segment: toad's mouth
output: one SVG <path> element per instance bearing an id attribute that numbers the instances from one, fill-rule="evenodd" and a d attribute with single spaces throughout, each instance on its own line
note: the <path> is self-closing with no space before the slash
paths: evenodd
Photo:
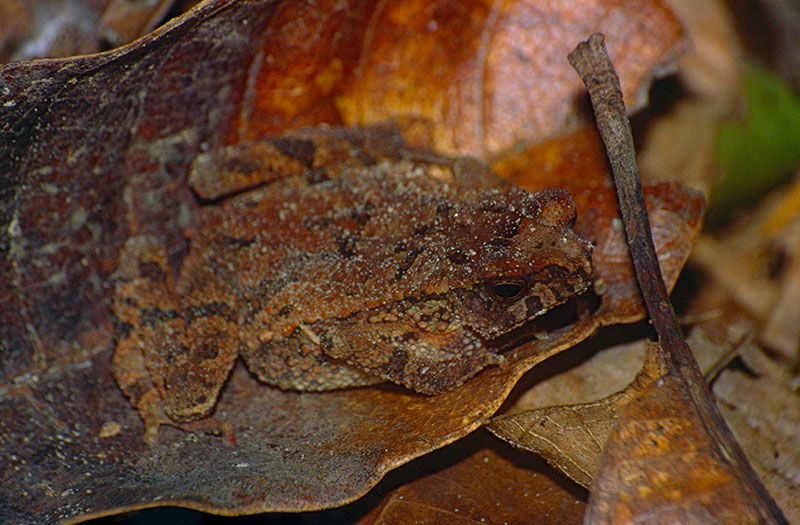
<path id="1" fill-rule="evenodd" d="M 601 303 L 601 299 L 591 287 L 583 292 L 539 315 L 531 318 L 518 327 L 492 340 L 492 345 L 499 351 L 504 351 L 534 339 L 541 340 L 547 340 L 562 334 L 596 312 Z"/>

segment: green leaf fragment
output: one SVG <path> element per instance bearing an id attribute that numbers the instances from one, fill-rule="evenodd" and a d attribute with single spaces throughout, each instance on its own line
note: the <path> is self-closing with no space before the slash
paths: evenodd
<path id="1" fill-rule="evenodd" d="M 712 193 L 711 205 L 707 217 L 709 225 L 719 225 L 729 220 L 736 210 L 751 204 L 768 191 L 785 181 L 800 164 L 800 102 L 789 86 L 773 73 L 756 66 L 750 66 L 746 69 L 743 81 L 743 88 L 746 106 L 744 119 L 729 122 L 722 125 L 719 132 L 717 144 L 717 156 L 722 175 Z"/>

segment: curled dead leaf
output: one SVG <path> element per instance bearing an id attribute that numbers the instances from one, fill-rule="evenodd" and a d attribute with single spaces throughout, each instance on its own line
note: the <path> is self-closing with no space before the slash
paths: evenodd
<path id="1" fill-rule="evenodd" d="M 478 431 L 455 444 L 433 454 L 432 460 L 433 466 L 422 475 L 390 492 L 377 506 L 359 521 L 359 525 L 409 523 L 580 523 L 584 512 L 583 491 L 554 477 L 539 458 L 513 449 L 496 440 L 491 440 L 487 433 Z"/>
<path id="2" fill-rule="evenodd" d="M 650 348 L 645 362 L 637 377 L 624 389 L 594 402 L 547 407 L 496 417 L 486 426 L 494 434 L 518 447 L 538 453 L 573 480 L 587 488 L 592 485 L 604 447 L 617 422 L 618 415 L 631 400 L 643 389 L 664 374 L 663 364 L 658 362 L 656 351 Z"/>
<path id="3" fill-rule="evenodd" d="M 430 145 L 441 152 L 468 154 L 485 157 L 504 152 L 519 143 L 535 143 L 555 135 L 576 123 L 580 81 L 563 67 L 564 56 L 582 39 L 599 30 L 610 36 L 610 47 L 619 64 L 629 106 L 637 110 L 646 102 L 646 86 L 655 74 L 664 74 L 684 48 L 680 26 L 665 3 L 635 0 L 597 1 L 561 4 L 536 0 L 508 2 L 450 1 L 433 3 L 422 1 L 388 2 L 372 12 L 364 37 L 364 49 L 354 79 L 336 101 L 348 125 L 369 125 L 393 119 L 413 142 Z"/>

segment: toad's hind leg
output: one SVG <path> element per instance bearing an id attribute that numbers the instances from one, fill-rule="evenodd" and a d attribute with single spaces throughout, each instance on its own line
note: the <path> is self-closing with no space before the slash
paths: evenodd
<path id="1" fill-rule="evenodd" d="M 151 444 L 156 443 L 159 425 L 166 424 L 190 431 L 198 430 L 225 435 L 231 441 L 233 435 L 229 424 L 208 418 L 237 355 L 236 323 L 222 303 L 184 304 L 177 293 L 160 243 L 151 236 L 139 236 L 128 240 L 121 255 L 119 271 L 120 279 L 115 292 L 113 308 L 121 332 L 112 363 L 115 379 L 138 412 L 145 425 L 145 440 Z"/>
<path id="2" fill-rule="evenodd" d="M 249 345 L 245 345 L 242 355 L 249 369 L 257 375 L 261 381 L 285 389 L 305 391 L 321 391 L 368 385 L 383 382 L 382 378 L 363 371 L 344 362 L 327 356 L 323 353 L 312 327 L 298 327 L 289 337 L 273 339 L 267 342 L 254 341 Z"/>
<path id="3" fill-rule="evenodd" d="M 317 327 L 323 351 L 330 357 L 344 361 L 360 369 L 425 394 L 439 394 L 455 388 L 487 366 L 506 362 L 502 356 L 497 354 L 476 334 L 463 325 L 450 313 L 446 302 L 439 300 L 402 302 L 384 320 L 368 311 L 352 315 L 345 321 L 323 322 Z"/>

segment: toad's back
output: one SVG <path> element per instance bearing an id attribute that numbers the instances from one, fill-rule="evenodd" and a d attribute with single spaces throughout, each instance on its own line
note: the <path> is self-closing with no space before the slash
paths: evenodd
<path id="1" fill-rule="evenodd" d="M 220 294 L 219 286 L 229 286 L 225 293 L 235 298 L 242 322 L 267 314 L 273 331 L 288 336 L 299 324 L 339 318 L 397 301 L 446 294 L 455 289 L 470 289 L 488 282 L 525 278 L 547 268 L 559 268 L 559 278 L 585 283 L 591 274 L 588 244 L 575 235 L 569 227 L 574 213 L 571 197 L 558 189 L 533 194 L 511 187 L 502 190 L 468 188 L 430 176 L 424 165 L 398 161 L 383 162 L 365 169 L 352 167 L 336 175 L 309 182 L 308 177 L 289 177 L 201 211 L 191 235 L 193 248 L 183 266 L 179 283 L 182 293 L 202 301 Z M 574 283 L 553 284 L 571 289 L 581 287 Z"/>

